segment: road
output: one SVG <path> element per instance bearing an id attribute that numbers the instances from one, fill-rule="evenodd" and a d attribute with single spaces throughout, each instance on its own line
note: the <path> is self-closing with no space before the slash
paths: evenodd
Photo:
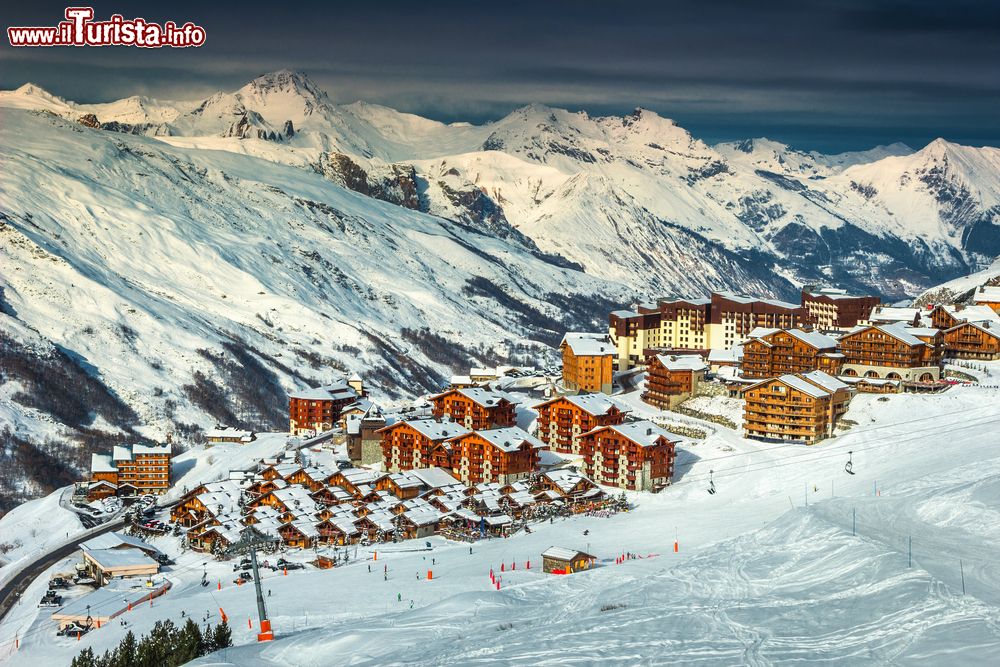
<path id="1" fill-rule="evenodd" d="M 79 549 L 80 544 L 96 536 L 121 528 L 125 525 L 125 518 L 118 518 L 99 527 L 85 532 L 53 550 L 39 556 L 20 570 L 17 575 L 0 588 L 0 622 L 14 606 L 27 587 L 47 569 Z"/>

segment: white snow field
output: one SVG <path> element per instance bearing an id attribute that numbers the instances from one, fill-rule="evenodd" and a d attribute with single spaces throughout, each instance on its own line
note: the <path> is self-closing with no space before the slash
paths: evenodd
<path id="1" fill-rule="evenodd" d="M 252 586 L 233 586 L 231 564 L 186 551 L 165 574 L 175 584 L 166 596 L 124 615 L 133 631 L 144 634 L 160 618 L 182 622 L 181 613 L 218 622 L 220 607 L 229 616 L 237 646 L 199 661 L 203 665 L 674 664 L 999 664 L 1000 655 L 1000 389 L 969 384 L 936 396 L 856 396 L 846 417 L 858 424 L 849 432 L 810 448 L 745 441 L 730 429 L 706 424 L 709 436 L 685 452 L 673 486 L 658 495 L 630 493 L 635 510 L 608 518 L 584 516 L 535 526 L 533 533 L 466 546 L 431 537 L 432 550 L 423 550 L 423 539 L 384 546 L 384 552 L 358 546 L 356 562 L 333 569 L 266 573 L 263 584 L 277 640 L 270 644 L 255 643 L 256 611 Z M 100 652 L 116 645 L 127 629 L 114 622 L 78 641 L 58 638 L 45 610 L 0 624 L 0 660 L 12 665 L 65 664 L 86 645 Z M 566 576 L 542 575 L 540 553 L 553 544 L 588 551 L 602 560 L 598 569 Z M 491 584 L 488 572 L 505 564 L 500 591 Z M 848 451 L 853 451 L 854 477 L 845 473 Z M 28 601 L 41 594 L 41 580 L 28 591 Z M 292 559 L 311 560 L 311 552 L 292 552 Z M 213 586 L 198 585 L 205 567 Z M 615 564 L 624 551 L 641 557 Z M 718 493 L 707 494 L 710 469 Z M 156 543 L 167 549 L 176 538 L 164 537 Z M 1000 374 L 1000 364 L 991 363 L 987 375 Z M 20 649 L 8 648 L 17 631 Z"/>

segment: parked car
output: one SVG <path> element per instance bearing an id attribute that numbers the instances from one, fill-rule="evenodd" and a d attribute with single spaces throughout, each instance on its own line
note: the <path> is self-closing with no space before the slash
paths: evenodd
<path id="1" fill-rule="evenodd" d="M 52 589 L 46 591 L 38 605 L 40 607 L 55 607 L 62 606 L 63 598 Z"/>
<path id="2" fill-rule="evenodd" d="M 252 564 L 249 558 L 243 558 L 240 562 L 233 565 L 233 571 L 245 570 L 251 567 Z"/>
<path id="3" fill-rule="evenodd" d="M 298 562 L 288 561 L 283 558 L 279 558 L 277 562 L 270 568 L 274 571 L 284 569 L 291 570 L 304 569 L 305 567 L 304 563 Z"/>

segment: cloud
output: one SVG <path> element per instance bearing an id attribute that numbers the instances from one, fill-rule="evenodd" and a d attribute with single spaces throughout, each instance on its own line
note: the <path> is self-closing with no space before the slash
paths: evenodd
<path id="1" fill-rule="evenodd" d="M 30 80 L 68 98 L 92 102 L 135 94 L 189 99 L 236 88 L 260 73 L 286 67 L 304 70 L 341 103 L 362 99 L 445 120 L 484 121 L 534 101 L 597 113 L 623 113 L 639 104 L 675 119 L 696 134 L 710 140 L 748 136 L 765 131 L 792 143 L 823 149 L 862 148 L 862 142 L 920 141 L 939 135 L 970 143 L 1000 143 L 995 116 L 1000 100 L 1000 6 L 963 0 L 953 3 L 852 0 L 809 0 L 633 2 L 506 2 L 501 5 L 450 1 L 415 6 L 410 2 L 384 2 L 374 5 L 299 2 L 286 7 L 246 0 L 237 12 L 222 3 L 131 3 L 113 8 L 95 7 L 99 17 L 114 11 L 157 19 L 193 20 L 207 27 L 207 46 L 190 50 L 80 49 L 0 50 L 0 86 L 10 88 Z M 32 3 L 11 8 L 10 24 L 53 24 L 65 5 Z"/>

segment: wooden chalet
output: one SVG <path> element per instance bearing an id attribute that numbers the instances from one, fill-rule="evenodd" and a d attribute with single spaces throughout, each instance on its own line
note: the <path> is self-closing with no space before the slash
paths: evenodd
<path id="1" fill-rule="evenodd" d="M 562 381 L 565 388 L 572 392 L 597 392 L 612 394 L 614 364 L 616 348 L 608 334 L 571 332 L 565 335 L 560 345 L 563 363 Z"/>
<path id="2" fill-rule="evenodd" d="M 545 449 L 545 443 L 515 426 L 473 432 L 455 437 L 440 445 L 441 449 L 446 449 L 452 470 L 463 483 L 470 485 L 486 482 L 498 482 L 502 484 L 521 479 L 538 470 L 539 450 Z"/>
<path id="3" fill-rule="evenodd" d="M 815 371 L 805 374 L 789 374 L 759 382 L 744 389 L 744 435 L 748 438 L 762 440 L 781 440 L 802 442 L 812 444 L 831 435 L 837 421 L 846 411 L 852 392 L 847 384 L 821 371 Z"/>
<path id="4" fill-rule="evenodd" d="M 360 395 L 349 382 L 339 381 L 325 386 L 300 390 L 289 394 L 289 432 L 293 435 L 312 435 L 331 430 L 339 422 L 341 410 L 356 401 Z"/>
<path id="5" fill-rule="evenodd" d="M 319 542 L 324 544 L 343 545 L 356 543 L 361 538 L 361 532 L 355 524 L 356 517 L 344 515 L 335 515 L 316 524 Z"/>
<path id="6" fill-rule="evenodd" d="M 700 355 L 674 355 L 652 354 L 647 357 L 647 372 L 645 390 L 641 396 L 641 400 L 662 409 L 669 409 L 691 396 L 704 379 L 708 366 Z"/>
<path id="7" fill-rule="evenodd" d="M 375 490 L 387 491 L 396 497 L 403 500 L 415 498 L 419 496 L 424 487 L 422 480 L 415 476 L 402 472 L 396 472 L 384 476 L 377 480 L 374 486 Z"/>
<path id="8" fill-rule="evenodd" d="M 294 548 L 299 548 L 306 549 L 312 547 L 314 543 L 319 539 L 320 535 L 315 525 L 307 521 L 293 521 L 281 525 L 278 529 L 278 533 L 285 545 Z"/>
<path id="9" fill-rule="evenodd" d="M 394 472 L 437 465 L 430 462 L 430 454 L 434 446 L 456 436 L 467 434 L 470 430 L 458 422 L 450 421 L 425 420 L 400 421 L 379 430 L 382 440 L 383 459 L 386 470 Z"/>
<path id="10" fill-rule="evenodd" d="M 599 426 L 622 423 L 627 412 L 606 395 L 599 393 L 591 393 L 572 396 L 562 396 L 544 402 L 536 406 L 538 413 L 538 437 L 554 451 L 573 454 L 581 454 L 580 439 L 583 434 Z"/>
<path id="11" fill-rule="evenodd" d="M 908 327 L 900 323 L 879 325 L 861 326 L 843 335 L 839 341 L 839 347 L 844 356 L 842 374 L 851 377 L 881 378 L 914 382 L 928 382 L 939 380 L 943 351 L 943 336 L 938 329 Z"/>
<path id="12" fill-rule="evenodd" d="M 945 353 L 948 357 L 960 359 L 993 360 L 1000 359 L 1000 320 L 980 322 L 963 322 L 945 331 L 943 335 Z"/>
<path id="13" fill-rule="evenodd" d="M 504 394 L 486 389 L 474 387 L 470 388 L 451 389 L 431 397 L 433 419 L 440 421 L 449 420 L 463 426 L 467 429 L 481 430 L 510 427 L 516 423 L 514 404 Z"/>
<path id="14" fill-rule="evenodd" d="M 543 492 L 550 498 L 562 498 L 570 500 L 585 500 L 600 499 L 604 494 L 593 480 L 581 473 L 568 469 L 557 469 L 540 474 L 537 483 L 537 490 Z"/>
<path id="15" fill-rule="evenodd" d="M 552 546 L 542 553 L 542 564 L 544 573 L 555 574 L 569 574 L 589 569 L 596 563 L 596 557 L 581 551 L 557 546 Z"/>
<path id="16" fill-rule="evenodd" d="M 422 538 L 435 534 L 441 521 L 441 513 L 432 508 L 428 507 L 424 509 L 409 510 L 400 514 L 399 525 L 401 538 L 408 539 Z"/>
<path id="17" fill-rule="evenodd" d="M 583 436 L 584 471 L 599 484 L 633 490 L 658 491 L 671 483 L 676 454 L 675 449 L 678 444 L 687 442 L 687 438 L 667 431 L 647 420 L 597 427 Z"/>
<path id="18" fill-rule="evenodd" d="M 834 376 L 839 374 L 845 356 L 837 350 L 837 340 L 829 336 L 813 331 L 808 332 L 798 329 L 756 329 L 743 345 L 742 374 L 745 378 L 759 379 L 776 377 L 784 374 L 809 372 L 815 370 L 820 370 Z"/>

